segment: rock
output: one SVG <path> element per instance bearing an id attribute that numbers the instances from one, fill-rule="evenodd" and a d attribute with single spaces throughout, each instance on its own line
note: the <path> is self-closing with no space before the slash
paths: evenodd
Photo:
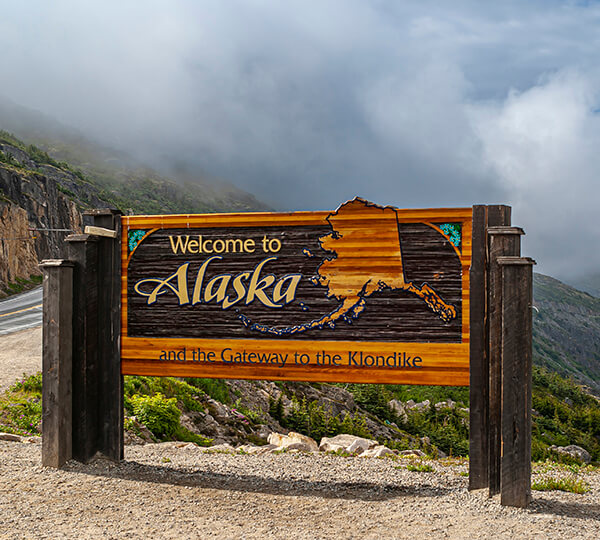
<path id="1" fill-rule="evenodd" d="M 22 437 L 18 435 L 8 433 L 0 432 L 0 440 L 10 441 L 15 442 L 22 442 Z"/>
<path id="2" fill-rule="evenodd" d="M 268 438 L 272 431 L 267 425 L 263 424 L 262 424 L 258 426 L 254 433 L 255 436 L 268 442 Z"/>
<path id="3" fill-rule="evenodd" d="M 383 457 L 391 455 L 393 456 L 397 455 L 392 450 L 382 445 L 379 445 L 371 449 L 367 450 L 360 455 L 360 457 Z"/>
<path id="4" fill-rule="evenodd" d="M 372 446 L 369 440 L 363 439 L 356 439 L 351 445 L 346 448 L 346 451 L 352 454 L 361 454 L 368 450 Z"/>
<path id="5" fill-rule="evenodd" d="M 236 449 L 231 445 L 227 443 L 224 443 L 220 444 L 205 448 L 204 451 L 213 452 L 217 452 L 234 453 Z"/>
<path id="6" fill-rule="evenodd" d="M 306 452 L 311 453 L 319 451 L 316 445 L 316 441 L 314 446 L 301 442 L 293 442 L 280 448 L 290 451 Z"/>
<path id="7" fill-rule="evenodd" d="M 296 449 L 309 452 L 316 452 L 320 449 L 314 439 L 296 432 L 291 432 L 287 435 L 273 432 L 268 437 L 268 442 L 280 448 L 287 448 L 293 445 Z"/>
<path id="8" fill-rule="evenodd" d="M 406 450 L 400 451 L 399 455 L 402 456 L 410 456 L 425 457 L 426 455 L 422 450 L 418 449 L 408 449 Z"/>
<path id="9" fill-rule="evenodd" d="M 281 450 L 280 448 L 275 445 L 269 444 L 266 445 L 258 447 L 261 449 L 257 452 L 257 455 L 260 455 L 268 453 L 272 453 L 272 452 Z"/>
<path id="10" fill-rule="evenodd" d="M 399 400 L 394 399 L 388 402 L 388 406 L 393 413 L 404 422 L 408 422 L 408 417 L 406 412 L 405 407 Z"/>
<path id="11" fill-rule="evenodd" d="M 347 434 L 341 434 L 331 438 L 324 437 L 319 444 L 319 451 L 331 451 L 336 452 L 340 450 L 343 450 L 347 452 L 352 453 L 356 451 L 360 448 L 364 451 L 372 448 L 378 445 L 377 441 L 370 439 L 363 438 Z M 350 448 L 354 448 L 351 452 Z"/>
<path id="12" fill-rule="evenodd" d="M 439 411 L 440 410 L 446 408 L 452 409 L 455 407 L 456 403 L 457 402 L 455 402 L 449 398 L 445 401 L 436 403 L 435 405 L 435 409 Z"/>
<path id="13" fill-rule="evenodd" d="M 339 452 L 346 451 L 346 447 L 342 445 L 334 444 L 327 441 L 323 442 L 323 440 L 322 440 L 319 446 L 319 451 L 324 452 L 331 452 L 335 453 Z"/>
<path id="14" fill-rule="evenodd" d="M 246 445 L 242 445 L 236 448 L 236 453 L 255 455 L 261 453 L 261 450 L 265 447 L 247 444 Z"/>
<path id="15" fill-rule="evenodd" d="M 549 448 L 550 452 L 551 451 L 558 454 L 565 455 L 569 456 L 581 462 L 582 463 L 589 464 L 591 460 L 591 456 L 585 449 L 580 447 L 576 445 L 570 445 L 563 447 L 558 447 L 554 445 Z"/>

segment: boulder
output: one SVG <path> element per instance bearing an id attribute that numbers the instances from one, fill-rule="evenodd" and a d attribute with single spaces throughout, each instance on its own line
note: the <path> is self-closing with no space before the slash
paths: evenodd
<path id="1" fill-rule="evenodd" d="M 368 450 L 359 455 L 362 457 L 376 457 L 395 456 L 396 454 L 390 449 L 382 445 L 378 445 L 373 448 Z"/>
<path id="2" fill-rule="evenodd" d="M 438 411 L 445 408 L 453 409 L 455 407 L 456 403 L 457 402 L 455 402 L 449 398 L 445 401 L 436 403 L 434 408 Z"/>
<path id="3" fill-rule="evenodd" d="M 22 441 L 22 437 L 21 436 L 9 433 L 0 432 L 0 440 L 16 442 L 20 442 Z"/>
<path id="4" fill-rule="evenodd" d="M 373 446 L 369 440 L 357 438 L 351 445 L 346 448 L 346 452 L 353 454 L 361 454 L 366 451 Z"/>
<path id="5" fill-rule="evenodd" d="M 558 454 L 569 456 L 585 464 L 589 464 L 591 460 L 591 456 L 585 449 L 580 447 L 576 445 L 570 445 L 563 447 L 558 447 L 554 445 L 549 448 L 550 452 L 551 451 Z"/>
<path id="6" fill-rule="evenodd" d="M 363 438 L 357 436 L 346 434 L 341 434 L 331 438 L 324 437 L 319 444 L 319 450 L 327 452 L 328 451 L 336 452 L 339 450 L 343 450 L 349 453 L 353 453 L 361 449 L 361 453 L 378 445 L 378 442 L 375 440 Z"/>
<path id="7" fill-rule="evenodd" d="M 404 422 L 407 422 L 408 418 L 405 408 L 402 402 L 395 399 L 388 402 L 388 406 L 393 413 Z"/>
<path id="8" fill-rule="evenodd" d="M 308 452 L 317 452 L 319 448 L 315 440 L 307 436 L 295 432 L 291 432 L 286 435 L 274 432 L 269 434 L 268 439 L 269 444 L 275 445 L 280 448 L 287 448 L 293 445 L 295 449 Z"/>

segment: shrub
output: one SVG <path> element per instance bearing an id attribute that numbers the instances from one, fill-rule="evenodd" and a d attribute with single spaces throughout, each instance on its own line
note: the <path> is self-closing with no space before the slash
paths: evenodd
<path id="1" fill-rule="evenodd" d="M 163 439 L 172 437 L 177 431 L 180 426 L 179 421 L 181 413 L 177 407 L 175 398 L 166 398 L 162 393 L 158 393 L 152 396 L 148 396 L 136 394 L 131 396 L 130 400 L 134 413 L 140 422 L 141 422 L 156 436 Z"/>

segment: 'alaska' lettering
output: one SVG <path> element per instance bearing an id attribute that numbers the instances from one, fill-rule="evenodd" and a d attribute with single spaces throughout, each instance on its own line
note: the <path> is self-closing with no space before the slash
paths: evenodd
<path id="1" fill-rule="evenodd" d="M 277 257 L 270 257 L 259 262 L 253 270 L 242 272 L 234 276 L 230 274 L 220 274 L 207 281 L 206 276 L 207 268 L 212 261 L 223 259 L 219 256 L 214 256 L 204 260 L 197 273 L 190 301 L 190 292 L 188 288 L 188 276 L 189 262 L 180 265 L 175 272 L 163 279 L 157 278 L 149 278 L 138 281 L 134 287 L 135 292 L 141 296 L 146 297 L 148 305 L 154 304 L 160 296 L 170 292 L 176 295 L 179 305 L 206 303 L 215 303 L 223 309 L 227 309 L 243 300 L 246 306 L 257 300 L 268 308 L 281 308 L 295 300 L 298 285 L 302 277 L 302 274 L 288 274 L 278 279 L 272 274 L 260 275 L 266 264 L 277 259 Z"/>

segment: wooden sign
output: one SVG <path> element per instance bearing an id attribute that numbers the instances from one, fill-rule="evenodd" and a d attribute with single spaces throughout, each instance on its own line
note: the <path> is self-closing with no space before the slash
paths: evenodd
<path id="1" fill-rule="evenodd" d="M 122 374 L 130 374 L 285 380 L 460 385 L 469 385 L 469 269 L 471 262 L 472 208 L 409 210 L 378 206 L 357 198 L 329 212 L 257 213 L 122 217 Z"/>

